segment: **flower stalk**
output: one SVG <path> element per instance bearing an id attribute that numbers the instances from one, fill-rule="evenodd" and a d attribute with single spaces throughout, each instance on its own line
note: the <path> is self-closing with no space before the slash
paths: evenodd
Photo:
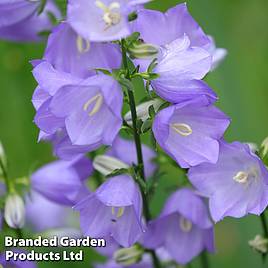
<path id="1" fill-rule="evenodd" d="M 129 103 L 131 114 L 133 130 L 133 134 L 136 148 L 137 156 L 137 161 L 139 168 L 139 175 L 144 182 L 146 181 L 145 179 L 144 166 L 141 141 L 140 135 L 138 131 L 137 124 L 137 113 L 136 108 L 135 97 L 133 91 L 129 88 L 127 88 L 127 92 L 129 100 Z M 126 40 L 122 39 L 121 44 L 122 53 L 123 67 L 125 71 L 125 78 L 129 80 L 131 80 L 131 78 L 129 74 L 129 70 L 126 49 L 125 45 L 125 41 Z M 151 216 L 148 203 L 147 198 L 141 186 L 140 186 L 143 199 L 144 209 L 144 215 L 147 222 L 151 219 Z M 153 262 L 155 268 L 161 268 L 161 264 L 159 259 L 157 255 L 154 250 L 150 250 L 150 252 Z"/>

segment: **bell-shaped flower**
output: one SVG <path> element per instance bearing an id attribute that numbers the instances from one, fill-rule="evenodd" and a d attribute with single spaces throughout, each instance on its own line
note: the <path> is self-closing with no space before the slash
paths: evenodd
<path id="1" fill-rule="evenodd" d="M 57 117 L 64 119 L 65 128 L 73 145 L 86 145 L 90 147 L 94 150 L 101 145 L 111 145 L 120 130 L 122 122 L 121 112 L 123 101 L 123 97 L 121 89 L 116 81 L 109 76 L 100 74 L 85 80 L 80 84 L 62 87 L 54 96 L 50 105 L 51 113 Z"/>
<path id="2" fill-rule="evenodd" d="M 219 63 L 219 56 L 223 56 L 222 55 L 223 50 L 216 50 L 214 40 L 210 36 L 206 35 L 202 29 L 189 13 L 186 3 L 183 3 L 171 8 L 164 13 L 156 10 L 142 9 L 139 10 L 137 19 L 132 23 L 132 31 L 141 33 L 141 38 L 145 43 L 149 43 L 154 44 L 160 46 L 164 46 L 169 44 L 185 35 L 187 35 L 190 41 L 190 46 L 202 48 L 206 50 L 211 54 L 212 58 L 213 66 Z"/>
<path id="3" fill-rule="evenodd" d="M 138 165 L 137 164 L 137 156 L 136 149 L 134 141 L 132 141 L 126 140 L 118 136 L 113 143 L 111 148 L 107 151 L 106 155 L 112 156 L 120 160 L 130 166 L 134 164 Z M 143 158 L 144 164 L 144 170 L 146 178 L 148 178 L 153 175 L 153 174 L 156 169 L 156 164 L 153 163 L 154 158 L 156 157 L 156 153 L 150 148 L 147 146 L 143 144 L 142 147 Z"/>
<path id="4" fill-rule="evenodd" d="M 229 216 L 237 218 L 243 217 L 249 213 L 252 214 L 260 215 L 268 205 L 268 172 L 266 168 L 258 157 L 250 151 L 248 145 L 235 142 L 229 144 L 223 141 L 220 144 L 220 150 L 219 159 L 216 164 L 204 163 L 196 167 L 191 168 L 188 175 L 190 180 L 193 184 L 201 193 L 209 198 L 209 205 L 211 214 L 214 221 L 219 221 L 225 217 Z"/>
<path id="5" fill-rule="evenodd" d="M 156 116 L 153 125 L 153 133 L 159 145 L 183 168 L 187 168 L 191 166 L 195 166 L 201 163 L 206 162 L 216 163 L 219 155 L 219 141 L 222 137 L 230 122 L 230 121 L 224 113 L 214 106 L 210 104 L 205 96 L 179 104 L 170 106 L 160 111 Z"/>
<path id="6" fill-rule="evenodd" d="M 65 161 L 59 160 L 46 165 L 33 173 L 31 177 L 32 189 L 45 197 L 50 200 L 59 204 L 71 206 L 73 205 L 89 193 L 83 181 L 90 176 L 92 172 L 92 165 L 90 160 L 82 156 L 83 157 L 78 157 L 71 161 Z"/>
<path id="7" fill-rule="evenodd" d="M 120 175 L 109 179 L 100 186 L 96 191 L 80 202 L 74 208 L 80 212 L 80 223 L 83 234 L 92 237 L 101 237 L 112 236 L 116 242 L 125 247 L 130 247 L 136 242 L 137 242 L 143 232 L 142 213 L 142 197 L 138 186 L 130 176 L 126 175 Z"/>
<path id="8" fill-rule="evenodd" d="M 151 84 L 156 93 L 162 98 L 172 103 L 178 103 L 198 97 L 201 95 L 205 95 L 210 102 L 214 102 L 217 98 L 216 94 L 210 89 L 206 83 L 202 81 L 202 80 L 209 71 L 211 67 L 211 56 L 205 49 L 198 47 L 190 47 L 190 38 L 186 34 L 184 36 L 161 48 L 158 58 L 158 63 L 152 71 L 160 76 L 152 81 Z"/>
<path id="9" fill-rule="evenodd" d="M 60 19 L 61 15 L 60 12 L 52 0 L 47 2 L 42 13 L 38 15 L 38 10 L 40 9 L 41 1 L 14 0 L 10 1 L 2 0 L 0 4 L 0 39 L 4 39 L 13 41 L 24 42 L 36 42 L 44 40 L 40 34 L 40 33 L 53 29 L 53 25 L 50 18 L 48 12 L 58 19 Z"/>
<path id="10" fill-rule="evenodd" d="M 82 37 L 87 40 L 100 42 L 105 41 L 114 41 L 126 37 L 131 34 L 130 26 L 128 20 L 128 15 L 132 12 L 135 5 L 137 5 L 148 2 L 150 0 L 132 0 L 128 1 L 122 0 L 71 0 L 68 2 L 67 13 L 67 20 L 75 31 Z"/>
<path id="11" fill-rule="evenodd" d="M 176 262 L 183 265 L 189 262 L 204 250 L 214 252 L 214 240 L 213 225 L 210 219 L 207 208 L 200 197 L 195 194 L 191 189 L 183 188 L 172 194 L 167 201 L 162 212 L 159 217 L 148 224 L 148 228 L 143 239 L 143 245 L 148 248 L 164 248 Z"/>

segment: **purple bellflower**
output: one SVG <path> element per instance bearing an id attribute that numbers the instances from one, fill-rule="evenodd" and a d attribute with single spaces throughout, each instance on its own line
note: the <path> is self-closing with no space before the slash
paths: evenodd
<path id="1" fill-rule="evenodd" d="M 133 164 L 137 164 L 137 156 L 135 144 L 133 141 L 129 141 L 122 138 L 118 136 L 113 143 L 112 147 L 110 148 L 106 154 L 110 156 L 114 157 L 120 160 L 130 166 Z M 148 178 L 153 175 L 156 169 L 156 165 L 153 162 L 153 160 L 156 156 L 155 152 L 152 149 L 145 145 L 142 145 L 143 158 L 144 162 L 144 169 L 146 178 Z"/>
<path id="2" fill-rule="evenodd" d="M 238 218 L 242 217 L 248 214 L 248 213 L 260 215 L 268 205 L 268 172 L 266 168 L 258 157 L 250 151 L 248 145 L 235 142 L 229 144 L 224 141 L 220 142 L 220 151 L 218 163 L 214 164 L 204 163 L 196 167 L 191 168 L 188 175 L 190 180 L 197 189 L 203 194 L 209 198 L 209 206 L 212 217 L 215 222 L 219 221 L 227 216 Z"/>
<path id="3" fill-rule="evenodd" d="M 170 106 L 160 111 L 156 116 L 153 125 L 153 132 L 156 139 L 160 146 L 183 168 L 188 168 L 191 166 L 195 166 L 201 163 L 206 162 L 216 163 L 219 155 L 219 141 L 222 137 L 230 122 L 224 113 L 209 103 L 208 99 L 203 96 L 193 100 Z"/>
<path id="4" fill-rule="evenodd" d="M 90 160 L 84 157 L 78 157 L 71 161 L 63 161 L 59 160 L 46 165 L 35 172 L 31 177 L 32 189 L 52 201 L 63 205 L 72 206 L 82 198 L 86 196 L 89 192 L 84 184 L 84 180 L 89 177 L 92 172 L 92 165 Z"/>
<path id="5" fill-rule="evenodd" d="M 126 37 L 131 34 L 130 26 L 128 20 L 128 14 L 132 12 L 136 5 L 148 2 L 150 0 L 71 0 L 68 2 L 67 15 L 67 20 L 75 31 L 84 39 L 90 41 L 97 41 L 97 42 L 118 40 L 122 38 Z"/>
<path id="6" fill-rule="evenodd" d="M 212 68 L 216 66 L 223 57 L 222 50 L 216 50 L 214 41 L 204 33 L 202 29 L 188 12 L 186 4 L 180 4 L 170 9 L 165 13 L 154 10 L 143 9 L 139 10 L 137 19 L 132 24 L 132 31 L 140 32 L 141 38 L 144 42 L 159 46 L 160 50 L 158 58 L 158 66 L 153 70 L 161 76 L 157 79 L 152 81 L 152 86 L 158 95 L 170 102 L 177 103 L 201 95 L 206 95 L 211 102 L 215 101 L 217 98 L 216 94 L 212 91 L 206 83 L 201 80 Z M 145 71 L 150 63 L 150 60 L 137 60 L 137 64 L 141 65 L 141 69 Z"/>
<path id="7" fill-rule="evenodd" d="M 184 188 L 177 191 L 168 199 L 160 216 L 149 223 L 148 228 L 145 234 L 143 243 L 146 247 L 155 249 L 162 247 L 168 252 L 173 259 L 180 264 L 185 264 L 189 262 L 204 250 L 214 252 L 214 240 L 213 225 L 209 217 L 208 211 L 201 198 L 194 193 L 191 189 Z"/>
<path id="8" fill-rule="evenodd" d="M 90 195 L 75 206 L 76 210 L 80 211 L 80 223 L 83 234 L 87 236 L 96 237 L 103 237 L 112 236 L 116 242 L 125 247 L 130 247 L 136 242 L 137 242 L 143 232 L 142 213 L 142 197 L 138 186 L 130 176 L 126 175 L 120 175 L 109 179 L 98 188 L 95 193 L 90 194 Z"/>
<path id="9" fill-rule="evenodd" d="M 5 0 L 0 2 L 0 38 L 9 40 L 14 41 L 25 41 L 23 42 L 32 41 L 37 42 L 42 40 L 42 37 L 38 34 L 44 31 L 51 30 L 53 26 L 51 22 L 49 17 L 48 12 L 52 13 L 56 18 L 60 19 L 60 12 L 53 2 L 54 1 L 48 1 L 42 13 L 38 15 L 38 11 L 41 1 L 35 1 L 19 0 L 7 1 Z"/>
<path id="10" fill-rule="evenodd" d="M 121 112 L 123 101 L 123 95 L 118 83 L 110 77 L 105 75 L 100 74 L 89 78 L 79 85 L 67 86 L 63 87 L 56 93 L 51 102 L 50 106 L 52 114 L 59 118 L 64 119 L 64 124 L 72 144 L 90 146 L 90 150 L 94 150 L 102 145 L 112 145 L 112 143 L 119 131 L 122 123 Z"/>

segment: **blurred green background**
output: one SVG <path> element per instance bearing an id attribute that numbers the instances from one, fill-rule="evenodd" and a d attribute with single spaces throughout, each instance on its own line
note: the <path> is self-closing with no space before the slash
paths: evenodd
<path id="1" fill-rule="evenodd" d="M 222 65 L 208 77 L 209 84 L 220 96 L 219 106 L 233 119 L 226 137 L 228 141 L 236 140 L 260 143 L 268 134 L 268 13 L 268 0 L 188 0 L 188 7 L 194 17 L 200 24 L 206 32 L 215 37 L 218 46 L 228 48 L 228 56 Z M 37 137 L 38 131 L 33 122 L 34 110 L 31 104 L 31 96 L 36 85 L 31 73 L 31 66 L 28 62 L 32 59 L 41 58 L 44 50 L 44 44 L 17 44 L 0 41 L 0 139 L 4 145 L 10 162 L 10 173 L 12 177 L 25 175 L 39 166 L 52 159 L 51 149 L 48 144 L 37 144 Z M 230 267 L 259 268 L 268 266 L 263 264 L 260 256 L 248 247 L 247 241 L 262 231 L 258 217 L 251 216 L 239 220 L 228 219 L 216 225 L 217 254 L 210 257 L 213 268 Z M 148 7 L 164 10 L 183 1 L 167 0 L 156 0 Z M 43 264 L 42 267 L 59 267 L 59 264 Z M 69 267 L 87 267 L 87 265 L 73 264 Z"/>

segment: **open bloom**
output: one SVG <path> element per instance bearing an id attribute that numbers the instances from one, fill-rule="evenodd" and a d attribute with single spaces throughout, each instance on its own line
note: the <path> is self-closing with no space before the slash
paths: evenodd
<path id="1" fill-rule="evenodd" d="M 53 2 L 54 1 L 47 1 L 42 14 L 37 14 L 41 4 L 41 1 L 35 1 L 19 0 L 7 1 L 5 0 L 0 2 L 0 38 L 13 41 L 41 41 L 42 37 L 38 34 L 44 31 L 51 30 L 53 26 L 48 13 L 49 12 L 55 16 L 56 18 L 60 18 L 60 12 Z"/>
<path id="2" fill-rule="evenodd" d="M 121 90 L 118 84 L 115 80 L 108 76 L 102 74 L 89 78 L 82 83 L 77 85 L 63 87 L 56 93 L 51 102 L 50 106 L 52 114 L 59 118 L 64 119 L 64 125 L 72 143 L 76 145 L 89 145 L 92 151 L 102 145 L 111 145 L 118 133 L 122 124 L 121 111 L 123 102 L 123 98 Z"/>
<path id="3" fill-rule="evenodd" d="M 117 158 L 130 166 L 133 164 L 137 164 L 137 156 L 135 144 L 133 141 L 129 141 L 122 138 L 118 136 L 113 143 L 111 148 L 110 148 L 106 154 L 113 157 Z M 143 155 L 144 165 L 145 176 L 148 178 L 153 175 L 154 171 L 156 170 L 156 166 L 153 162 L 153 160 L 156 156 L 155 152 L 152 149 L 145 145 L 142 145 L 142 151 Z"/>
<path id="4" fill-rule="evenodd" d="M 40 140 L 51 140 L 54 145 L 55 154 L 65 159 L 69 159 L 78 155 L 92 150 L 92 143 L 87 146 L 74 145 L 71 140 L 68 132 L 69 128 L 66 131 L 65 122 L 65 117 L 56 115 L 51 112 L 51 103 L 53 98 L 60 88 L 66 85 L 75 85 L 79 87 L 84 79 L 97 75 L 96 74 L 95 68 L 103 68 L 111 70 L 120 66 L 121 62 L 121 57 L 116 44 L 93 43 L 89 44 L 80 39 L 77 35 L 67 23 L 61 23 L 52 33 L 49 37 L 48 43 L 45 54 L 44 59 L 42 60 L 33 61 L 34 69 L 33 74 L 38 83 L 38 87 L 36 89 L 32 100 L 37 112 L 35 118 L 35 122 L 40 129 Z M 100 104 L 101 98 L 96 98 L 96 103 Z M 101 79 L 96 79 L 101 87 L 102 82 Z M 110 100 L 114 99 L 118 94 L 114 93 L 115 97 L 111 96 Z M 94 148 L 100 144 L 93 145 Z M 90 105 L 94 105 L 94 99 L 93 103 Z M 106 105 L 100 105 L 103 107 Z"/>
<path id="5" fill-rule="evenodd" d="M 261 214 L 268 204 L 268 171 L 258 157 L 250 151 L 248 145 L 237 142 L 229 144 L 223 141 L 220 144 L 220 151 L 218 163 L 214 164 L 204 163 L 196 167 L 191 168 L 188 175 L 190 180 L 198 190 L 209 198 L 209 206 L 212 217 L 216 222 L 227 216 L 235 217 L 237 218 L 242 217 L 249 213 L 258 215 Z"/>
<path id="6" fill-rule="evenodd" d="M 223 51 L 216 50 L 215 43 L 213 39 L 210 36 L 206 35 L 202 29 L 190 14 L 187 8 L 186 3 L 183 3 L 171 8 L 164 13 L 156 10 L 142 9 L 138 10 L 138 17 L 132 24 L 132 30 L 141 33 L 141 38 L 145 43 L 149 43 L 154 44 L 159 46 L 163 46 L 167 45 L 171 43 L 177 39 L 181 38 L 186 34 L 190 40 L 191 47 L 197 47 L 202 48 L 206 50 L 210 53 L 213 58 L 213 65 L 219 62 L 219 52 L 223 52 Z M 222 53 L 220 53 L 222 57 Z"/>
<path id="7" fill-rule="evenodd" d="M 209 71 L 211 67 L 211 56 L 205 49 L 197 47 L 190 47 L 190 39 L 186 34 L 183 37 L 175 40 L 164 47 L 162 47 L 158 57 L 158 63 L 153 72 L 157 73 L 159 77 L 151 82 L 152 87 L 160 97 L 172 103 L 178 103 L 183 101 L 192 99 L 201 95 L 205 95 L 213 103 L 217 98 L 215 93 L 202 80 Z"/>
<path id="8" fill-rule="evenodd" d="M 71 161 L 63 161 L 59 160 L 49 164 L 41 168 L 31 175 L 31 181 L 33 190 L 39 193 L 48 199 L 59 204 L 67 205 L 71 206 L 73 205 L 82 198 L 89 193 L 83 181 L 91 174 L 92 170 L 92 166 L 91 161 L 84 157 L 78 157 Z"/>
<path id="9" fill-rule="evenodd" d="M 152 81 L 152 86 L 158 95 L 169 102 L 176 103 L 202 95 L 206 95 L 208 99 L 212 102 L 216 100 L 217 96 L 207 84 L 201 80 L 213 68 L 222 60 L 226 53 L 225 50 L 216 49 L 213 39 L 205 34 L 201 28 L 188 12 L 186 4 L 180 4 L 170 9 L 165 13 L 154 10 L 142 9 L 138 11 L 138 18 L 132 24 L 132 30 L 141 34 L 141 39 L 146 43 L 160 46 L 160 52 L 157 58 L 158 62 L 157 66 L 153 71 L 161 76 Z M 135 62 L 141 66 L 141 70 L 145 71 L 152 60 L 138 60 Z"/>
<path id="10" fill-rule="evenodd" d="M 230 122 L 224 113 L 209 103 L 209 102 L 205 96 L 194 99 L 194 100 L 171 106 L 160 111 L 156 116 L 153 125 L 153 132 L 156 139 L 159 144 L 182 168 L 187 168 L 205 162 L 217 163 L 219 152 L 219 141 L 222 137 Z"/>
<path id="11" fill-rule="evenodd" d="M 129 175 L 120 175 L 109 179 L 98 188 L 95 193 L 90 194 L 90 195 L 75 206 L 75 209 L 80 211 L 80 224 L 84 235 L 94 237 L 105 237 L 111 235 L 114 239 L 117 242 L 124 247 L 129 247 L 135 243 L 140 237 L 143 231 L 142 220 L 142 198 L 138 186 Z"/>
<path id="12" fill-rule="evenodd" d="M 149 248 L 164 248 L 170 255 L 174 259 L 180 264 L 185 264 L 189 262 L 204 250 L 214 251 L 214 242 L 213 225 L 210 220 L 207 208 L 201 199 L 190 189 L 185 188 L 177 191 L 168 199 L 160 216 L 149 223 L 148 228 L 145 234 L 143 244 Z"/>
<path id="13" fill-rule="evenodd" d="M 68 2 L 67 17 L 68 21 L 75 31 L 85 39 L 91 41 L 111 41 L 118 40 L 127 36 L 131 34 L 131 31 L 128 20 L 128 15 L 133 9 L 135 5 L 144 3 L 150 0 L 91 0 L 71 0 Z"/>

